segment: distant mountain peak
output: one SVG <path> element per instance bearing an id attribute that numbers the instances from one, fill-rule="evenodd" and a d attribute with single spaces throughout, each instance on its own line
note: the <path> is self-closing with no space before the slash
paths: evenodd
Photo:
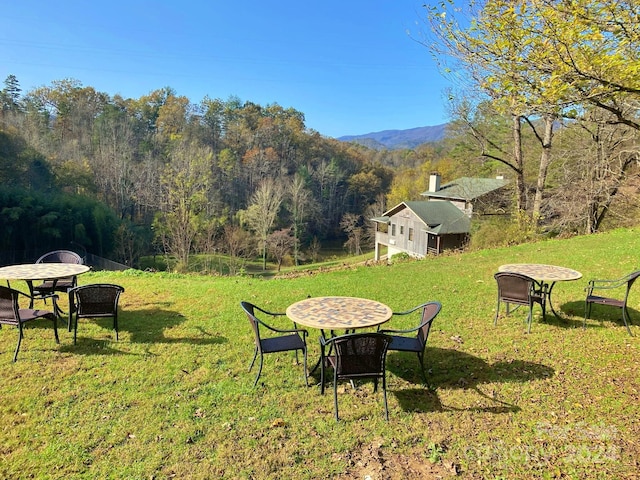
<path id="1" fill-rule="evenodd" d="M 359 135 L 350 135 L 339 137 L 338 140 L 346 142 L 354 142 L 377 150 L 384 149 L 412 149 L 424 143 L 435 142 L 443 139 L 445 135 L 447 124 L 439 124 L 441 125 L 420 127 L 402 130 L 387 130 Z"/>

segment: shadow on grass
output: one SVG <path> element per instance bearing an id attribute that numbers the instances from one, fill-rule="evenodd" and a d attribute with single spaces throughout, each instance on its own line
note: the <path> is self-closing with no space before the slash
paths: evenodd
<path id="1" fill-rule="evenodd" d="M 545 318 L 542 317 L 542 311 L 538 305 L 534 306 L 533 315 L 533 319 L 531 327 L 532 331 L 535 329 L 536 325 L 544 323 L 562 328 L 570 329 L 575 328 L 582 327 L 584 311 L 584 302 L 569 302 L 559 306 L 554 306 L 557 317 L 554 313 L 549 304 L 547 304 Z M 498 322 L 515 322 L 522 326 L 523 330 L 526 331 L 527 325 L 526 321 L 528 312 L 527 307 L 512 309 L 510 314 L 506 315 L 503 311 L 498 318 Z"/>
<path id="2" fill-rule="evenodd" d="M 396 391 L 389 391 L 397 398 L 402 410 L 410 412 L 427 412 L 450 411 L 464 411 L 482 413 L 502 414 L 519 412 L 521 410 L 518 406 L 509 404 L 505 402 L 495 399 L 490 399 L 498 405 L 492 406 L 475 406 L 467 408 L 462 408 L 443 405 L 436 391 L 415 388 Z M 474 389 L 482 396 L 486 398 L 490 398 L 476 387 Z"/>
<path id="3" fill-rule="evenodd" d="M 225 337 L 216 336 L 211 334 L 201 327 L 196 327 L 199 332 L 197 336 L 182 337 L 166 336 L 165 331 L 181 324 L 185 319 L 183 315 L 174 311 L 158 308 L 149 308 L 151 309 L 119 312 L 118 319 L 119 332 L 121 340 L 123 333 L 129 332 L 129 343 L 152 344 L 159 344 L 186 343 L 194 345 L 222 344 L 228 341 Z M 94 319 L 80 319 L 78 325 L 77 344 L 63 347 L 62 349 L 77 353 L 93 354 L 100 353 L 108 354 L 125 353 L 117 349 L 112 318 L 98 318 Z M 97 340 L 83 335 L 83 323 L 92 323 L 113 334 L 113 340 Z"/>
<path id="4" fill-rule="evenodd" d="M 624 327 L 624 323 L 622 313 L 622 309 L 617 307 L 593 304 L 591 310 L 590 317 L 586 323 L 587 328 L 595 327 L 600 328 L 605 328 L 604 322 L 609 322 L 615 325 Z M 582 318 L 576 322 L 578 327 L 583 327 L 585 310 L 585 301 L 575 301 L 573 302 L 568 302 L 562 305 L 562 312 L 576 315 Z M 634 308 L 626 307 L 629 315 L 630 326 L 640 324 L 640 312 Z"/>
<path id="5" fill-rule="evenodd" d="M 538 379 L 551 377 L 554 373 L 553 369 L 545 365 L 513 359 L 490 364 L 478 357 L 455 349 L 446 349 L 426 346 L 424 363 L 429 372 L 428 379 L 429 385 L 424 388 L 418 388 L 393 392 L 398 399 L 402 408 L 408 411 L 423 410 L 455 410 L 456 408 L 443 406 L 437 395 L 437 389 L 472 389 L 482 396 L 496 403 L 496 406 L 486 407 L 472 407 L 462 410 L 501 413 L 520 411 L 520 407 L 498 400 L 492 395 L 488 395 L 480 389 L 479 385 L 493 383 L 527 382 Z M 387 357 L 387 371 L 411 383 L 422 383 L 417 355 L 405 352 L 390 352 Z"/>

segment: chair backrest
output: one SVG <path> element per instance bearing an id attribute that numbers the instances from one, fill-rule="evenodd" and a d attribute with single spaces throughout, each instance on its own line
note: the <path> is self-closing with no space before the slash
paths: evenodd
<path id="1" fill-rule="evenodd" d="M 532 290 L 535 280 L 528 276 L 522 274 L 510 272 L 497 272 L 494 276 L 497 282 L 498 288 L 498 294 L 499 300 L 509 303 L 525 305 L 528 305 L 530 301 L 529 297 Z"/>
<path id="2" fill-rule="evenodd" d="M 330 340 L 334 346 L 336 357 L 336 361 L 335 372 L 338 377 L 360 377 L 364 378 L 371 377 L 380 377 L 384 374 L 385 368 L 385 361 L 388 347 L 392 339 L 387 335 L 379 333 L 356 333 L 335 337 Z"/>
<path id="3" fill-rule="evenodd" d="M 436 301 L 432 301 L 425 304 L 422 311 L 421 324 L 417 331 L 417 335 L 418 339 L 424 347 L 427 341 L 433 321 L 440 311 L 442 307 L 441 303 Z"/>
<path id="4" fill-rule="evenodd" d="M 261 340 L 259 326 L 260 322 L 255 315 L 255 307 L 251 302 L 241 301 L 241 307 L 246 314 L 249 321 L 253 330 L 255 339 L 256 345 L 260 350 L 261 347 Z"/>
<path id="5" fill-rule="evenodd" d="M 76 253 L 72 251 L 66 250 L 56 250 L 45 254 L 38 258 L 35 263 L 64 263 L 79 264 L 83 264 L 82 258 Z"/>
<path id="6" fill-rule="evenodd" d="M 18 292 L 10 288 L 4 286 L 0 286 L 0 324 L 18 325 L 19 319 Z"/>
<path id="7" fill-rule="evenodd" d="M 107 316 L 116 315 L 120 293 L 124 292 L 124 288 L 118 285 L 110 284 L 90 284 L 77 287 L 70 290 L 75 299 L 75 309 L 78 317 Z"/>

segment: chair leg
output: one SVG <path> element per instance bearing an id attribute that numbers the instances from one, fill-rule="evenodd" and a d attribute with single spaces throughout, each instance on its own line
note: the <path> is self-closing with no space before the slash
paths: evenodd
<path id="1" fill-rule="evenodd" d="M 424 352 L 417 352 L 417 354 L 419 362 L 424 383 L 429 387 L 429 383 L 427 379 L 423 361 L 424 356 Z"/>
<path id="2" fill-rule="evenodd" d="M 339 421 L 338 403 L 337 390 L 337 375 L 334 374 L 334 399 L 335 419 L 337 421 Z"/>
<path id="3" fill-rule="evenodd" d="M 58 332 L 57 327 L 57 315 L 54 314 L 53 318 L 52 319 L 53 323 L 54 333 L 55 340 L 57 344 L 60 344 Z"/>
<path id="4" fill-rule="evenodd" d="M 74 325 L 74 345 L 76 344 L 77 340 L 77 334 L 78 322 L 78 318 L 76 314 Z"/>
<path id="5" fill-rule="evenodd" d="M 627 309 L 625 304 L 622 309 L 622 314 L 624 323 L 627 330 L 630 335 L 633 336 L 633 334 L 630 329 L 628 322 L 628 314 Z"/>
<path id="6" fill-rule="evenodd" d="M 258 379 L 260 378 L 260 374 L 262 373 L 262 365 L 264 361 L 264 356 L 261 351 L 260 354 L 260 363 L 258 366 L 258 373 L 256 374 L 256 378 L 253 382 L 253 386 L 255 387 L 258 383 Z"/>
<path id="7" fill-rule="evenodd" d="M 307 364 L 307 352 L 306 347 L 303 351 L 303 372 L 305 383 L 305 384 L 308 388 L 309 385 L 308 381 Z"/>
<path id="8" fill-rule="evenodd" d="M 254 355 L 249 367 L 248 371 L 251 372 L 253 366 L 257 357 L 258 353 L 258 349 L 257 346 L 254 350 Z"/>
<path id="9" fill-rule="evenodd" d="M 257 385 L 263 366 L 263 355 L 261 352 L 260 357 L 260 359 L 258 371 L 253 385 L 254 387 Z"/>
<path id="10" fill-rule="evenodd" d="M 385 412 L 385 418 L 388 422 L 389 418 L 388 407 L 387 397 L 386 380 L 386 376 L 383 376 L 382 381 L 383 396 Z"/>
<path id="11" fill-rule="evenodd" d="M 495 325 L 496 327 L 499 314 L 500 301 L 498 298 L 496 309 L 496 313 L 494 319 L 494 327 Z"/>
<path id="12" fill-rule="evenodd" d="M 590 317 L 591 305 L 590 303 L 585 301 L 585 308 L 583 325 L 583 329 L 586 329 L 586 322 L 589 317 Z"/>
<path id="13" fill-rule="evenodd" d="M 113 325 L 114 323 L 114 328 L 116 336 L 116 341 L 120 340 L 119 339 L 118 329 L 118 325 L 117 316 L 114 316 L 114 320 Z"/>
<path id="14" fill-rule="evenodd" d="M 71 332 L 72 326 L 72 318 L 75 307 L 75 302 L 73 293 L 70 292 L 68 295 L 69 310 L 68 331 L 69 332 Z"/>
<path id="15" fill-rule="evenodd" d="M 14 353 L 13 362 L 16 362 L 21 343 L 23 336 L 23 330 L 22 323 L 20 322 L 18 323 L 19 335 L 17 345 Z"/>
<path id="16" fill-rule="evenodd" d="M 325 388 L 325 361 L 324 352 L 322 352 L 320 360 L 320 394 L 324 396 Z"/>

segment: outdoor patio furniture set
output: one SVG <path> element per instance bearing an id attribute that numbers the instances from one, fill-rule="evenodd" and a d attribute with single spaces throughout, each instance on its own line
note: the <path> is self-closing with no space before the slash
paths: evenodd
<path id="1" fill-rule="evenodd" d="M 297 325 L 320 330 L 320 357 L 310 373 L 320 368 L 320 388 L 324 394 L 326 368 L 333 369 L 335 419 L 339 420 L 337 392 L 338 381 L 345 380 L 373 379 L 375 392 L 380 381 L 382 385 L 386 419 L 388 415 L 386 395 L 386 357 L 388 351 L 412 352 L 417 354 L 423 380 L 427 383 L 424 362 L 424 352 L 433 322 L 443 307 L 438 301 L 429 301 L 402 312 L 393 312 L 388 306 L 373 300 L 354 297 L 309 297 L 295 303 L 281 313 L 270 312 L 249 302 L 241 302 L 241 307 L 251 324 L 255 340 L 254 354 L 248 371 L 260 360 L 253 386 L 257 385 L 262 372 L 264 354 L 292 351 L 303 354 L 304 384 L 308 385 L 307 360 L 307 346 L 308 330 Z M 18 327 L 18 340 L 12 361 L 16 361 L 24 334 L 23 324 L 42 318 L 52 322 L 55 339 L 59 344 L 57 321 L 63 313 L 58 303 L 60 292 L 69 296 L 68 331 L 74 330 L 74 345 L 77 340 L 78 319 L 83 318 L 112 318 L 116 337 L 118 341 L 118 302 L 124 287 L 111 284 L 77 285 L 77 276 L 90 270 L 74 252 L 60 250 L 43 255 L 35 263 L 0 267 L 0 278 L 7 280 L 7 286 L 0 286 L 0 327 L 4 324 Z M 494 324 L 497 323 L 501 303 L 505 303 L 507 315 L 511 305 L 528 307 L 527 332 L 531 330 L 533 304 L 540 304 L 544 318 L 547 306 L 559 318 L 553 306 L 551 295 L 556 282 L 581 279 L 582 274 L 569 268 L 542 264 L 509 264 L 500 266 L 494 277 L 497 283 L 498 295 Z M 632 335 L 627 304 L 631 288 L 640 275 L 639 270 L 619 278 L 610 280 L 590 280 L 586 289 L 584 327 L 594 304 L 620 308 L 627 331 Z M 383 329 L 379 327 L 393 317 L 407 316 L 415 312 L 420 313 L 420 319 L 412 329 Z M 287 315 L 293 322 L 293 329 L 276 328 L 266 319 Z M 22 280 L 27 283 L 29 295 L 10 287 L 9 280 Z M 35 300 L 52 301 L 53 310 L 33 309 Z M 19 308 L 20 297 L 29 298 L 29 308 Z M 612 292 L 625 290 L 618 296 L 599 292 Z M 358 330 L 373 327 L 377 330 L 364 333 Z M 41 284 L 34 286 L 34 282 L 43 280 Z"/>
<path id="2" fill-rule="evenodd" d="M 387 306 L 377 301 L 354 297 L 329 296 L 308 298 L 290 305 L 285 312 L 276 313 L 267 311 L 248 302 L 240 303 L 253 329 L 255 341 L 254 355 L 248 371 L 253 368 L 256 358 L 260 357 L 258 371 L 254 381 L 255 387 L 261 375 L 264 354 L 287 351 L 303 352 L 305 385 L 308 385 L 307 360 L 307 345 L 308 331 L 298 327 L 298 324 L 320 330 L 320 358 L 309 374 L 321 367 L 321 393 L 324 393 L 326 368 L 331 368 L 333 372 L 333 382 L 335 417 L 339 421 L 337 388 L 339 381 L 373 379 L 375 393 L 379 381 L 382 385 L 386 420 L 388 416 L 386 393 L 386 355 L 389 350 L 413 352 L 417 354 L 424 379 L 423 355 L 432 322 L 441 310 L 440 302 L 428 302 L 404 312 L 395 313 Z M 421 321 L 414 328 L 403 330 L 383 330 L 378 327 L 395 315 L 406 315 L 419 311 Z M 275 328 L 266 321 L 264 316 L 274 317 L 287 315 L 293 322 L 293 328 L 288 330 Z M 378 331 L 359 333 L 355 330 L 376 326 Z M 279 336 L 265 336 L 262 328 Z M 344 330 L 346 334 L 335 334 Z M 258 318 L 259 313 L 263 315 L 263 319 Z"/>
<path id="3" fill-rule="evenodd" d="M 498 272 L 494 275 L 498 288 L 498 298 L 494 323 L 496 325 L 499 314 L 500 303 L 505 303 L 508 315 L 510 305 L 523 306 L 529 306 L 529 312 L 527 318 L 527 331 L 530 332 L 531 327 L 533 304 L 539 304 L 542 309 L 543 319 L 546 314 L 546 306 L 548 305 L 556 317 L 560 318 L 551 301 L 552 292 L 556 283 L 560 281 L 573 281 L 582 278 L 582 273 L 565 267 L 541 264 L 509 264 L 500 266 Z M 615 279 L 591 279 L 585 289 L 586 294 L 585 298 L 583 328 L 586 328 L 586 321 L 590 318 L 593 304 L 616 307 L 621 309 L 623 322 L 629 334 L 633 336 L 629 326 L 630 320 L 628 309 L 628 302 L 629 294 L 634 283 L 640 276 L 640 269 Z"/>
<path id="4" fill-rule="evenodd" d="M 386 389 L 386 357 L 388 351 L 413 352 L 417 354 L 423 380 L 427 384 L 424 362 L 424 352 L 433 321 L 443 306 L 437 301 L 426 302 L 403 312 L 394 312 L 387 306 L 374 300 L 352 297 L 309 297 L 290 305 L 285 312 L 270 312 L 248 302 L 241 302 L 241 307 L 251 323 L 255 341 L 253 358 L 249 367 L 250 372 L 259 356 L 259 363 L 253 386 L 257 386 L 263 367 L 263 356 L 270 353 L 294 351 L 298 363 L 298 352 L 303 355 L 304 381 L 308 387 L 308 377 L 320 367 L 320 392 L 324 394 L 326 369 L 333 369 L 333 383 L 335 419 L 339 420 L 337 387 L 339 381 L 373 379 L 375 392 L 380 381 L 382 385 L 385 415 L 388 421 L 388 411 Z M 528 307 L 527 332 L 531 330 L 533 304 L 540 304 L 544 318 L 548 306 L 556 317 L 560 318 L 553 306 L 551 295 L 556 282 L 577 280 L 582 277 L 581 273 L 565 267 L 539 264 L 510 264 L 501 266 L 494 276 L 498 289 L 498 299 L 494 324 L 498 321 L 500 303 L 505 303 L 509 315 L 511 305 Z M 622 309 L 624 323 L 631 335 L 627 305 L 630 289 L 640 274 L 640 270 L 615 280 L 591 280 L 586 290 L 584 328 L 593 304 L 614 306 Z M 320 330 L 320 357 L 314 367 L 307 371 L 307 346 L 308 330 L 297 325 Z M 415 327 L 408 329 L 381 329 L 381 325 L 395 316 L 409 315 L 415 312 L 420 313 L 420 319 Z M 279 316 L 287 316 L 293 323 L 293 329 L 275 328 L 273 320 Z M 597 290 L 623 289 L 625 293 L 618 298 L 594 295 Z M 362 333 L 357 331 L 375 326 L 377 331 Z M 335 334 L 343 330 L 345 334 Z"/>
<path id="5" fill-rule="evenodd" d="M 57 321 L 65 312 L 59 307 L 59 293 L 67 293 L 69 300 L 69 308 L 67 326 L 70 333 L 73 326 L 75 345 L 77 341 L 78 319 L 83 318 L 112 318 L 116 336 L 118 340 L 118 308 L 119 296 L 125 289 L 119 285 L 107 284 L 99 284 L 77 285 L 77 276 L 89 271 L 90 267 L 83 264 L 82 258 L 74 252 L 63 250 L 59 250 L 42 255 L 34 264 L 23 264 L 0 267 L 0 279 L 7 280 L 7 286 L 0 286 L 0 328 L 3 324 L 18 327 L 18 340 L 13 359 L 16 361 L 24 334 L 23 325 L 28 322 L 39 319 L 46 319 L 52 322 L 56 343 L 59 343 Z M 11 288 L 10 283 L 13 279 L 27 282 L 29 294 Z M 52 302 L 52 310 L 44 309 L 34 309 L 34 301 Z M 20 308 L 20 298 L 29 298 L 29 308 Z M 33 285 L 37 281 L 42 281 L 41 285 Z"/>

